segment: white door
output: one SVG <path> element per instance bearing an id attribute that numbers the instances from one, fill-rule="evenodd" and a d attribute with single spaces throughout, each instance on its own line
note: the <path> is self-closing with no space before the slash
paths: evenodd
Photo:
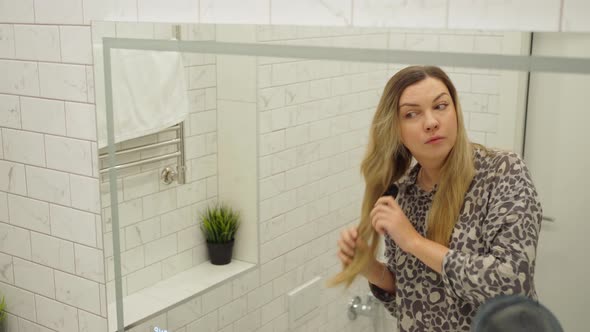
<path id="1" fill-rule="evenodd" d="M 543 221 L 537 256 L 536 283 L 540 301 L 556 314 L 565 331 L 588 331 L 590 327 L 590 257 L 590 160 L 590 75 L 534 73 L 531 78 L 525 147 L 525 158 L 540 195 L 546 217 L 554 218 L 554 222 Z M 533 55 L 545 55 L 590 58 L 590 34 L 540 33 L 534 36 Z"/>

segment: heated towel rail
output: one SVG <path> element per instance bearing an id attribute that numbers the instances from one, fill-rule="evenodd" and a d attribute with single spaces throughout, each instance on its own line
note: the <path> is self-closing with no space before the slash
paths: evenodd
<path id="1" fill-rule="evenodd" d="M 120 164 L 110 167 L 104 167 L 99 171 L 101 175 L 108 173 L 111 168 L 119 170 L 174 158 L 178 158 L 176 167 L 167 167 L 162 170 L 161 177 L 164 182 L 168 184 L 175 180 L 180 184 L 186 183 L 185 172 L 186 168 L 185 164 L 184 141 L 184 123 L 182 122 L 161 131 L 157 134 L 174 131 L 176 133 L 175 138 L 160 142 L 147 144 L 140 146 L 124 149 L 116 151 L 115 157 L 131 153 L 145 151 L 168 146 L 176 146 L 176 151 L 136 161 Z M 99 160 L 106 160 L 108 153 L 99 154 Z"/>

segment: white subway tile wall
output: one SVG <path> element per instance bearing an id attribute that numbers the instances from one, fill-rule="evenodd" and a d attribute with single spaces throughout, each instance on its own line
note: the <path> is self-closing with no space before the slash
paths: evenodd
<path id="1" fill-rule="evenodd" d="M 298 24 L 303 16 L 308 24 L 322 26 L 346 26 L 352 24 L 352 0 L 329 0 L 325 1 L 317 0 L 303 0 L 295 2 L 286 0 L 270 0 L 270 18 L 271 24 L 290 25 Z"/>
<path id="2" fill-rule="evenodd" d="M 48 98 L 72 101 L 84 102 L 88 102 L 88 90 L 86 76 L 86 66 L 69 64 L 49 63 L 39 62 L 39 86 L 40 96 Z"/>
<path id="3" fill-rule="evenodd" d="M 201 263 L 206 259 L 203 245 L 204 240 L 197 226 L 197 216 L 207 205 L 216 202 L 217 164 L 216 75 L 216 57 L 188 54 L 183 56 L 187 77 L 189 100 L 189 116 L 185 122 L 185 148 L 187 168 L 187 182 L 183 185 L 161 183 L 160 174 L 164 167 L 176 165 L 176 158 L 125 170 L 117 177 L 122 186 L 118 193 L 122 256 L 122 266 L 124 285 L 123 295 L 132 294 Z M 101 181 L 102 212 L 105 219 L 105 261 L 107 282 L 114 281 L 114 263 L 112 255 L 112 234 L 108 177 L 102 176 Z M 116 36 L 126 38 L 134 37 L 155 38 L 155 31 L 161 31 L 161 35 L 171 37 L 172 25 L 160 24 L 142 24 L 138 26 L 117 23 L 115 29 L 109 29 L 108 24 L 115 27 L 115 23 L 104 23 L 103 29 L 116 30 Z M 175 138 L 175 133 L 143 137 L 118 144 L 122 149 Z M 172 152 L 176 147 L 171 146 L 133 154 L 123 162 L 136 161 Z M 213 30 L 212 26 L 201 29 L 202 40 L 211 39 L 215 34 L 204 30 Z M 110 282 L 107 286 L 108 302 L 114 302 L 114 284 Z"/>
<path id="4" fill-rule="evenodd" d="M 161 22 L 194 22 L 199 20 L 199 2 L 191 0 L 175 0 L 163 2 L 158 0 L 139 0 L 137 3 L 137 9 L 138 21 Z"/>
<path id="5" fill-rule="evenodd" d="M 137 0 L 110 0 L 106 1 L 102 0 L 83 0 L 83 23 L 86 25 L 90 25 L 92 21 L 130 21 L 134 22 L 138 20 L 138 5 Z M 182 14 L 182 9 L 175 13 L 177 15 Z"/>
<path id="6" fill-rule="evenodd" d="M 446 24 L 447 6 L 448 0 L 429 0 L 419 1 L 387 0 L 358 0 L 353 2 L 353 24 L 359 26 L 390 26 L 414 28 L 416 27 L 427 28 L 446 28 Z"/>
<path id="7" fill-rule="evenodd" d="M 39 96 L 39 76 L 38 63 L 34 62 L 19 60 L 6 60 L 0 59 L 0 71 L 4 74 L 0 78 L 0 89 L 3 93 L 20 95 Z"/>
<path id="8" fill-rule="evenodd" d="M 0 2 L 0 204 L 0 291 L 8 302 L 8 328 L 11 332 L 40 331 L 106 331 L 106 297 L 111 298 L 113 282 L 105 282 L 109 263 L 103 264 L 104 258 L 113 256 L 109 217 L 101 224 L 100 212 L 110 216 L 109 210 L 100 209 L 95 123 L 93 62 L 102 60 L 92 58 L 90 24 L 92 20 L 214 22 L 237 23 L 384 26 L 422 28 L 457 27 L 473 29 L 565 31 L 590 31 L 584 12 L 588 4 L 582 0 L 508 1 L 484 5 L 468 0 L 429 1 L 411 5 L 404 1 L 310 1 L 294 4 L 276 0 L 250 1 L 201 1 L 199 6 L 185 0 L 163 3 L 152 0 L 62 0 L 58 1 L 12 0 Z M 192 300 L 193 306 L 181 313 L 171 311 L 153 320 L 186 331 L 214 331 L 239 330 L 280 331 L 289 328 L 283 293 L 318 274 L 329 275 L 338 269 L 331 251 L 336 238 L 333 231 L 358 214 L 358 206 L 344 202 L 358 202 L 358 173 L 356 167 L 366 141 L 366 125 L 385 72 L 391 74 L 393 68 L 372 68 L 365 65 L 261 58 L 257 69 L 260 136 L 280 137 L 282 142 L 269 141 L 259 159 L 261 198 L 262 264 L 259 270 L 228 284 L 220 294 L 214 290 Z M 175 206 L 161 206 L 164 210 L 189 207 L 217 198 L 217 184 L 214 130 L 208 131 L 215 118 L 217 95 L 213 56 L 193 57 L 189 73 L 206 76 L 206 83 L 192 80 L 193 113 L 188 129 L 190 136 L 207 135 L 204 142 L 208 154 L 190 162 L 189 187 L 176 187 Z M 498 73 L 450 69 L 456 75 L 471 138 L 486 143 L 497 135 L 500 82 Z M 148 274 L 167 277 L 134 262 L 138 249 L 162 236 L 163 213 L 148 210 L 141 197 L 121 204 L 121 218 L 126 226 L 121 246 L 129 252 L 125 266 L 139 282 L 131 284 L 124 280 L 124 290 L 149 284 Z M 410 33 L 392 31 L 388 36 L 378 32 L 360 39 L 386 39 L 390 47 L 423 50 L 461 50 L 486 53 L 503 53 L 502 35 L 485 33 L 456 37 L 418 30 Z M 336 35 L 338 30 L 285 27 L 258 31 L 259 40 L 286 40 L 313 45 L 353 42 L 354 37 L 325 38 Z M 179 271 L 204 260 L 202 239 L 196 240 L 197 229 L 189 227 L 177 232 L 177 254 L 164 258 L 159 271 Z M 346 298 L 337 290 L 325 290 L 319 315 L 301 329 L 359 330 L 342 319 Z M 213 39 L 215 31 L 188 31 L 190 37 Z M 153 29 L 153 36 L 167 35 L 168 28 Z M 111 30 L 133 31 L 133 26 L 118 25 Z M 229 303 L 240 315 L 219 308 Z M 124 197 L 125 182 L 119 181 L 119 197 Z M 525 19 L 504 14 L 529 12 Z M 39 276 L 39 282 L 29 280 L 30 272 Z M 341 79 L 341 73 L 355 79 Z M 144 219 L 143 212 L 154 215 Z"/>
<path id="9" fill-rule="evenodd" d="M 590 11 L 590 2 L 583 0 L 568 0 L 563 2 L 563 13 L 561 19 L 561 26 L 558 28 L 562 31 L 573 31 L 586 32 L 590 30 L 590 22 L 584 18 L 586 14 Z"/>
<path id="10" fill-rule="evenodd" d="M 58 0 L 50 3 L 45 1 L 35 0 L 35 23 L 56 24 L 83 24 L 83 0 Z"/>
<path id="11" fill-rule="evenodd" d="M 14 39 L 19 42 L 15 47 L 16 52 L 15 57 L 19 59 L 47 61 L 59 61 L 61 57 L 60 48 L 59 27 L 47 25 L 14 25 Z"/>
<path id="12" fill-rule="evenodd" d="M 544 0 L 540 2 L 535 0 L 480 1 L 474 0 L 449 0 L 447 28 L 452 29 L 474 29 L 508 31 L 518 30 L 529 31 L 559 31 L 561 27 L 559 25 L 561 12 L 559 7 L 563 4 L 571 0 Z M 522 13 L 535 13 L 532 15 L 522 15 Z"/>
<path id="13" fill-rule="evenodd" d="M 60 26 L 60 36 L 61 56 L 61 60 L 65 63 L 92 64 L 91 28 L 87 26 Z"/>
<path id="14" fill-rule="evenodd" d="M 26 130 L 64 136 L 66 135 L 65 106 L 63 101 L 37 98 L 28 98 L 24 97 L 20 99 L 21 113 L 22 129 Z"/>
<path id="15" fill-rule="evenodd" d="M 251 24 L 268 24 L 270 20 L 270 4 L 271 0 L 201 0 L 199 9 L 200 23 L 223 23 L 242 24 L 246 23 Z"/>

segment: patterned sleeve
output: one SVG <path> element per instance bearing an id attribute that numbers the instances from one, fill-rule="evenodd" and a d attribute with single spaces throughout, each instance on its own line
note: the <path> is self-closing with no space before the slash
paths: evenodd
<path id="1" fill-rule="evenodd" d="M 371 283 L 369 283 L 370 290 L 375 297 L 382 302 L 385 308 L 389 311 L 391 315 L 397 318 L 396 305 L 396 298 L 395 294 L 382 289 L 379 287 Z M 393 241 L 390 237 L 386 235 L 385 238 L 385 252 L 386 266 L 390 273 L 393 273 L 393 265 L 394 257 L 395 245 Z"/>
<path id="2" fill-rule="evenodd" d="M 485 252 L 481 254 L 473 254 L 451 249 L 444 258 L 442 276 L 447 295 L 460 298 L 467 302 L 478 305 L 495 296 L 507 294 L 521 294 L 527 296 L 534 296 L 533 274 L 537 243 L 541 225 L 542 212 L 536 191 L 524 162 L 516 154 L 502 154 L 496 164 L 496 170 L 491 182 L 487 216 L 483 221 L 482 236 L 485 242 Z"/>

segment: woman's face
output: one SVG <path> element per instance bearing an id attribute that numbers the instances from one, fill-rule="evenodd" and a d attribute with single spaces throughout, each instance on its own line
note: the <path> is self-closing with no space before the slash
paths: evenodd
<path id="1" fill-rule="evenodd" d="M 402 142 L 420 164 L 428 163 L 434 166 L 438 166 L 442 164 L 456 142 L 457 134 L 457 120 L 455 107 L 449 91 L 444 83 L 437 79 L 429 77 L 406 88 L 401 95 L 399 103 L 399 115 Z"/>

